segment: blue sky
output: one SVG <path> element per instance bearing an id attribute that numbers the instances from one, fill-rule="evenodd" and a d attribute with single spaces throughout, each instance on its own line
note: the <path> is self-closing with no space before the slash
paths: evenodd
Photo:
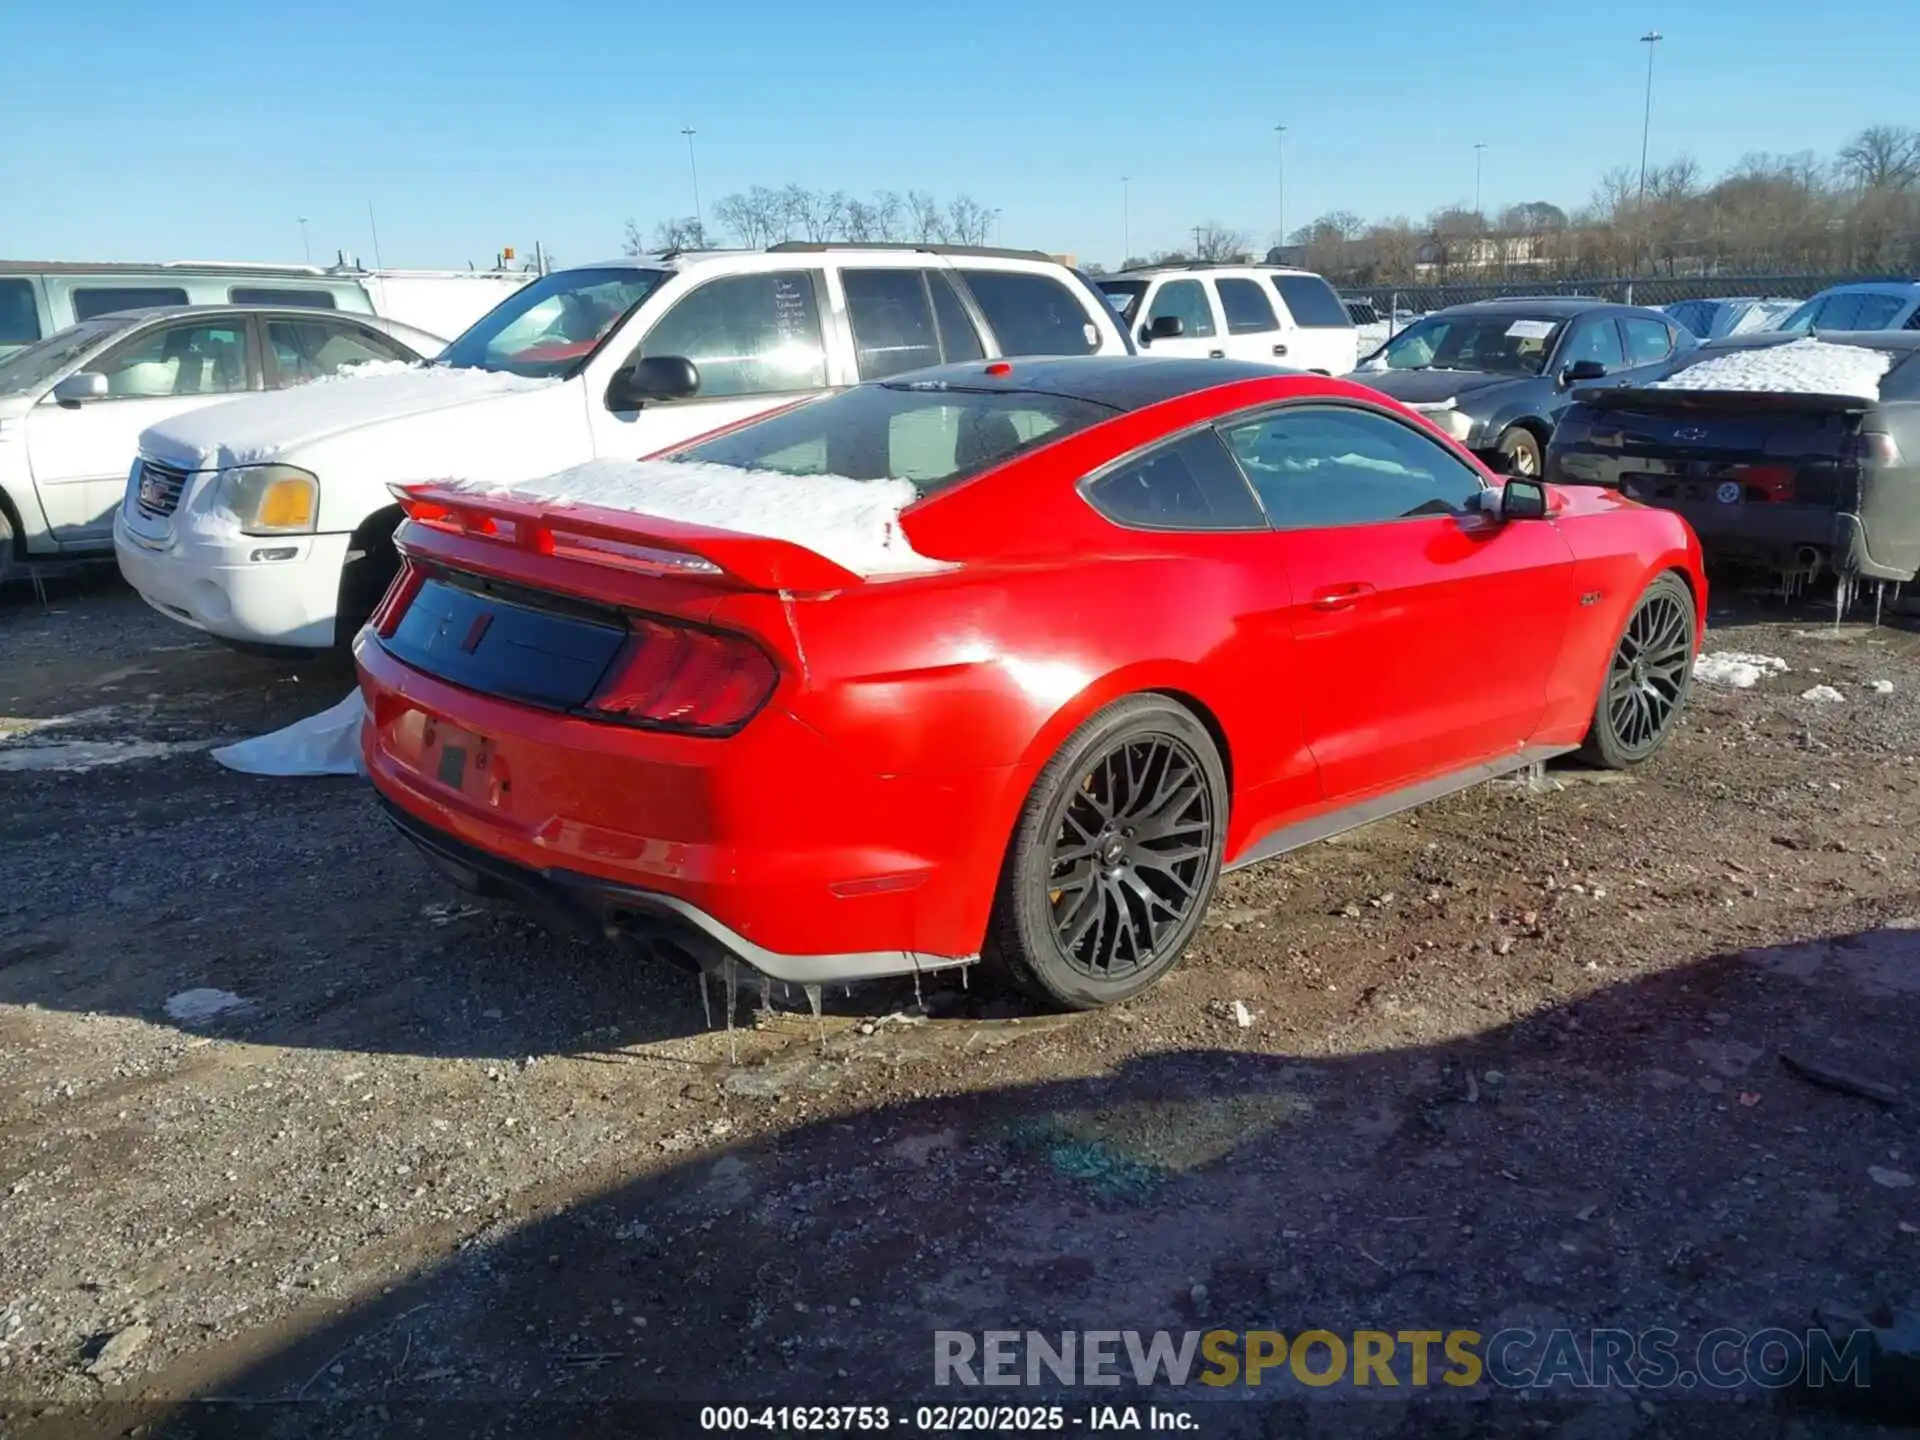
<path id="1" fill-rule="evenodd" d="M 628 216 L 644 223 L 693 210 L 683 125 L 695 125 L 702 201 L 754 184 L 965 191 L 1002 211 L 1003 240 L 1115 263 L 1122 245 L 1122 174 L 1130 175 L 1132 249 L 1167 248 L 1208 217 L 1266 240 L 1278 223 L 1276 123 L 1286 122 L 1288 226 L 1331 208 L 1416 215 L 1473 197 L 1475 142 L 1485 142 L 1484 205 L 1536 198 L 1577 205 L 1607 167 L 1638 164 L 1648 26 L 1660 29 L 1651 143 L 1655 162 L 1688 151 L 1714 173 L 1751 150 L 1830 152 L 1864 124 L 1918 124 L 1907 57 L 1920 54 L 1920 7 L 1846 0 L 1815 10 L 1783 0 L 1649 0 L 1627 7 L 1401 0 L 1314 4 L 1217 0 L 1046 4 L 658 3 L 351 0 L 298 8 L 219 0 L 0 6 L 0 53 L 14 58 L 0 91 L 0 254 L 12 259 L 301 259 L 300 215 L 307 216 L 316 261 L 344 246 L 373 261 L 369 199 L 387 265 L 457 265 L 542 239 L 566 263 L 615 254 Z"/>

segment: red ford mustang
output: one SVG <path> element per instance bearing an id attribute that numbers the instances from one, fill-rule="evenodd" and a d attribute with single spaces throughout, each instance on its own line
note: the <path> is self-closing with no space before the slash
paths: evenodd
<path id="1" fill-rule="evenodd" d="M 787 983 L 840 982 L 994 961 L 1043 1002 L 1087 1008 L 1135 994 L 1173 966 L 1199 924 L 1218 875 L 1566 750 L 1621 767 L 1658 751 L 1686 697 L 1706 599 L 1699 549 L 1684 521 L 1601 492 L 1496 482 L 1465 450 L 1362 385 L 1223 362 L 1136 357 L 953 365 L 816 399 L 707 438 L 667 458 L 732 468 L 747 495 L 788 484 L 802 504 L 819 476 L 912 483 L 896 524 L 920 567 L 886 574 L 756 531 L 755 509 L 724 525 L 442 485 L 408 491 L 401 577 L 355 647 L 371 718 L 363 739 L 372 779 L 396 825 L 463 885 L 562 911 L 700 964 L 732 957 Z"/>

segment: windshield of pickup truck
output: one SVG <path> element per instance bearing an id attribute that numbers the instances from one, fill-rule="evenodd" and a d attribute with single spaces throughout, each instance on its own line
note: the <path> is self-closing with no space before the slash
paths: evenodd
<path id="1" fill-rule="evenodd" d="M 1540 375 L 1564 322 L 1557 318 L 1498 314 L 1466 316 L 1435 316 L 1422 319 L 1397 335 L 1364 368 L 1385 368 L 1391 370 L 1457 370 L 1516 376 Z"/>
<path id="2" fill-rule="evenodd" d="M 619 322 L 667 278 L 667 272 L 620 267 L 558 271 L 533 282 L 513 294 L 454 341 L 441 353 L 438 363 L 454 367 L 506 372 L 533 379 L 572 375 Z"/>
<path id="3" fill-rule="evenodd" d="M 0 359 L 0 394 L 28 393 L 37 390 L 54 379 L 70 364 L 109 335 L 121 328 L 123 322 L 85 322 L 69 327 Z"/>

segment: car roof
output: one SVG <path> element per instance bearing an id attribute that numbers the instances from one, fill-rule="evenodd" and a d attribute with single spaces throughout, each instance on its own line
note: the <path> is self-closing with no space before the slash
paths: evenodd
<path id="1" fill-rule="evenodd" d="M 1660 311 L 1647 307 L 1624 305 L 1614 302 L 1577 297 L 1546 296 L 1542 297 L 1514 297 L 1467 302 L 1431 312 L 1436 315 L 1497 315 L 1512 317 L 1520 310 L 1531 310 L 1540 317 L 1567 318 L 1598 312 L 1647 315 L 1667 319 Z"/>
<path id="2" fill-rule="evenodd" d="M 1096 281 L 1144 278 L 1172 273 L 1191 273 L 1229 271 L 1251 271 L 1279 275 L 1294 275 L 1319 277 L 1317 272 L 1292 267 L 1273 265 L 1256 261 L 1184 261 L 1140 266 L 1107 275 L 1094 277 Z"/>
<path id="3" fill-rule="evenodd" d="M 1815 299 L 1833 295 L 1855 293 L 1899 295 L 1904 298 L 1912 298 L 1920 288 L 1920 281 L 1895 280 L 1851 282 L 1828 287 L 1810 298 Z"/>
<path id="4" fill-rule="evenodd" d="M 337 318 L 375 324 L 375 329 L 384 324 L 398 324 L 375 314 L 314 306 L 235 304 L 146 306 L 91 315 L 84 323 L 99 321 L 113 321 L 127 324 L 181 316 L 251 315 Z M 418 327 L 401 326 L 412 330 Z"/>
<path id="5" fill-rule="evenodd" d="M 1097 356 L 1015 358 L 985 362 L 975 361 L 932 367 L 889 378 L 884 384 L 930 386 L 942 381 L 975 390 L 1038 393 L 1083 400 L 1123 411 L 1139 409 L 1183 395 L 1236 382 L 1304 374 L 1255 363 L 1201 358 L 1109 355 Z"/>

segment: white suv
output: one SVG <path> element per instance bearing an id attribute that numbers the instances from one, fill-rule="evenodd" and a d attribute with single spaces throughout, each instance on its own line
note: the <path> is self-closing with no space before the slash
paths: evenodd
<path id="1" fill-rule="evenodd" d="M 815 393 L 943 362 L 998 356 L 1129 353 L 1130 341 L 1088 280 L 1040 253 L 940 246 L 847 246 L 789 243 L 766 250 L 638 257 L 551 273 L 516 292 L 446 348 L 435 364 L 241 400 L 146 430 L 113 530 L 121 571 L 141 595 L 165 614 L 244 648 L 299 652 L 346 645 L 380 598 L 395 567 L 391 538 L 399 517 L 390 485 L 448 476 L 507 481 L 553 472 L 598 457 L 639 458 Z M 690 360 L 699 377 L 693 393 L 646 388 L 667 367 L 635 365 L 661 356 Z"/>
<path id="2" fill-rule="evenodd" d="M 1345 375 L 1359 360 L 1353 322 L 1343 302 L 1323 278 L 1310 272 L 1263 265 L 1190 262 L 1142 268 L 1100 278 L 1098 283 L 1121 318 L 1137 335 L 1141 347 L 1156 355 L 1234 359 L 1332 375 Z"/>

